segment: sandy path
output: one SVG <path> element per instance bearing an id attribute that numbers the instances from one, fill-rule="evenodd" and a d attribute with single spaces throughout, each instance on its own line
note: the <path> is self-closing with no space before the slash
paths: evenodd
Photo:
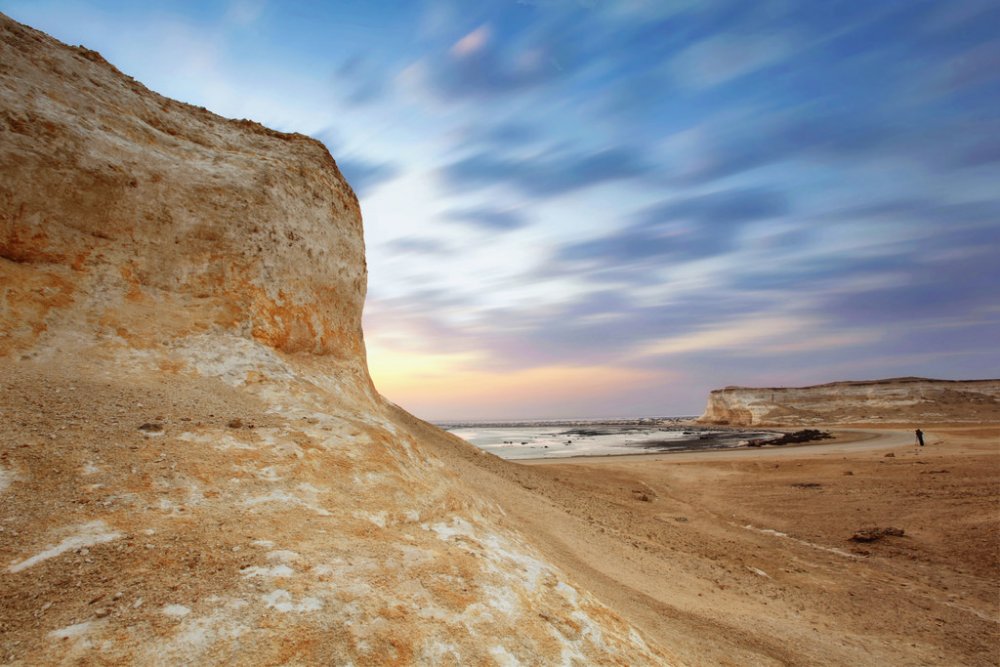
<path id="1" fill-rule="evenodd" d="M 917 452 L 909 429 L 841 429 L 838 442 L 811 446 L 619 457 L 598 457 L 514 464 L 467 451 L 445 435 L 427 440 L 451 451 L 458 474 L 468 476 L 546 556 L 636 625 L 648 638 L 668 647 L 689 664 L 752 665 L 996 665 L 1000 656 L 1000 427 L 927 427 L 928 446 Z M 848 540 L 857 530 L 873 526 L 904 528 L 905 535 L 863 545 Z"/>

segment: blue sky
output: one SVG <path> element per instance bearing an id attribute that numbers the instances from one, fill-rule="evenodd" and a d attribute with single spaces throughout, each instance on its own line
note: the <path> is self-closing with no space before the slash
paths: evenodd
<path id="1" fill-rule="evenodd" d="M 700 413 L 709 389 L 732 384 L 772 386 L 905 375 L 957 378 L 1000 377 L 1000 37 L 1000 2 L 575 1 L 461 2 L 148 2 L 5 0 L 0 10 L 71 44 L 85 44 L 158 92 L 234 117 L 249 117 L 281 130 L 301 132 L 324 140 L 362 200 L 370 274 L 365 328 L 373 377 L 384 394 L 426 419 L 618 416 Z"/>

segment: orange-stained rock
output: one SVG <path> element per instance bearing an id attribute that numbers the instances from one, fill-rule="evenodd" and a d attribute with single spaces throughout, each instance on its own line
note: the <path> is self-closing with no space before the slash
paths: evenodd
<path id="1" fill-rule="evenodd" d="M 178 303 L 197 302 L 199 314 L 214 327 L 247 332 L 275 349 L 364 360 L 360 324 L 365 288 L 364 248 L 358 202 L 323 145 L 311 138 L 274 132 L 250 121 L 230 121 L 150 92 L 91 52 L 63 47 L 7 20 L 4 24 L 0 160 L 0 255 L 5 285 L 13 281 L 8 263 L 42 266 L 57 275 L 69 275 L 88 305 L 127 309 L 130 304 L 170 294 Z M 31 314 L 31 329 L 50 333 L 62 326 L 79 329 L 72 314 L 41 307 Z M 184 335 L 190 323 L 162 317 L 156 327 L 166 336 Z M 3 309 L 0 322 L 10 327 L 10 309 Z M 26 325 L 23 312 L 16 317 L 20 326 Z"/>

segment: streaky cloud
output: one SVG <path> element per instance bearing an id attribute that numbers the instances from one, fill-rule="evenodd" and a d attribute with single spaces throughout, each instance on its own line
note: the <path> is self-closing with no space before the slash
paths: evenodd
<path id="1" fill-rule="evenodd" d="M 522 228 L 528 224 L 528 220 L 522 211 L 510 208 L 503 209 L 485 206 L 475 208 L 455 209 L 447 212 L 444 217 L 451 221 L 467 225 L 484 230 L 500 232 Z"/>
<path id="2" fill-rule="evenodd" d="M 613 233 L 586 241 L 566 244 L 556 252 L 556 260 L 565 262 L 588 261 L 621 267 L 667 257 L 690 259 L 723 252 L 736 243 L 739 227 L 747 223 L 786 215 L 790 211 L 787 196 L 779 192 L 765 189 L 733 189 L 695 196 L 676 198 L 639 212 L 631 224 Z"/>
<path id="3" fill-rule="evenodd" d="M 399 255 L 439 256 L 452 254 L 456 250 L 448 243 L 438 239 L 410 236 L 394 239 L 386 244 L 387 248 L 392 252 Z"/>
<path id="4" fill-rule="evenodd" d="M 394 178 L 399 172 L 397 167 L 389 163 L 370 161 L 356 156 L 337 159 L 337 163 L 348 182 L 360 197 L 364 197 L 380 185 Z"/>
<path id="5" fill-rule="evenodd" d="M 590 152 L 574 152 L 564 151 L 527 158 L 498 156 L 491 152 L 480 152 L 447 165 L 441 170 L 446 182 L 455 190 L 505 185 L 533 197 L 546 197 L 558 195 L 589 187 L 618 181 L 638 179 L 650 176 L 657 169 L 640 151 L 623 145 Z"/>

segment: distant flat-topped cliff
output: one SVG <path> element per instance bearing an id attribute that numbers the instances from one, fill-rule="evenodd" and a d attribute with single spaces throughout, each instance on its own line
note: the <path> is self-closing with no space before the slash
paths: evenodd
<path id="1" fill-rule="evenodd" d="M 948 381 L 911 377 L 868 381 L 850 381 L 795 388 L 760 388 L 730 387 L 711 391 L 706 409 L 699 422 L 738 425 L 800 425 L 824 423 L 845 423 L 979 421 L 1000 422 L 1000 380 Z"/>
<path id="2" fill-rule="evenodd" d="M 669 664 L 666 654 L 540 556 L 527 537 L 509 526 L 501 510 L 455 472 L 454 460 L 490 457 L 407 415 L 377 395 L 369 378 L 360 321 L 367 282 L 359 202 L 324 146 L 313 139 L 225 118 L 153 93 L 87 49 L 69 47 L 0 14 L 0 660 L 6 664 L 293 665 Z"/>

